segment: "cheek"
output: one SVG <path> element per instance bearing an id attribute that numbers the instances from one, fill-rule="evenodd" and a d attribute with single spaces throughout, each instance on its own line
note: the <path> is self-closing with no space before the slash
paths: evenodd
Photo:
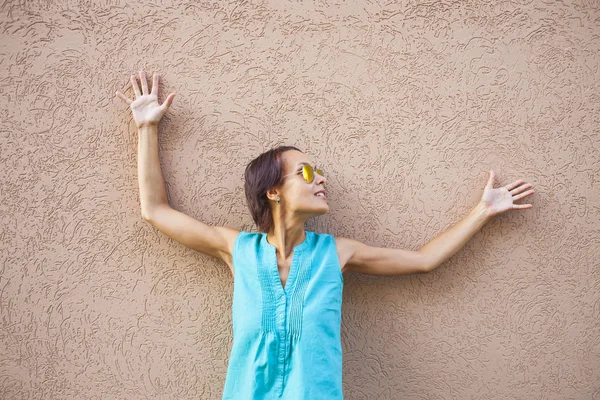
<path id="1" fill-rule="evenodd" d="M 297 186 L 288 192 L 288 195 L 291 196 L 290 200 L 295 203 L 304 203 L 314 197 L 314 193 L 312 189 L 308 184 L 304 184 L 304 186 Z"/>

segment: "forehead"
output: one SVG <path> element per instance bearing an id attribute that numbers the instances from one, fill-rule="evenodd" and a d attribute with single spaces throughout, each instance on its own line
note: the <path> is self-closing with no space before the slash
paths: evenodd
<path id="1" fill-rule="evenodd" d="M 285 167 L 286 171 L 290 171 L 291 172 L 298 168 L 300 163 L 306 163 L 311 164 L 311 160 L 303 153 L 299 151 L 294 150 L 290 150 L 283 153 L 283 158 L 285 162 Z"/>

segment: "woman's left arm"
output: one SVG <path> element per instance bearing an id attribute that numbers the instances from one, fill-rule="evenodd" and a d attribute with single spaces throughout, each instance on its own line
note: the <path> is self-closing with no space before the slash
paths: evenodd
<path id="1" fill-rule="evenodd" d="M 499 188 L 494 188 L 495 171 L 490 171 L 490 176 L 481 199 L 475 208 L 462 220 L 423 246 L 420 250 L 426 257 L 427 272 L 436 268 L 447 260 L 465 245 L 467 241 L 491 219 L 495 216 L 507 211 L 532 208 L 532 204 L 515 204 L 514 202 L 534 193 L 534 190 L 526 190 L 533 186 L 521 179 Z"/>

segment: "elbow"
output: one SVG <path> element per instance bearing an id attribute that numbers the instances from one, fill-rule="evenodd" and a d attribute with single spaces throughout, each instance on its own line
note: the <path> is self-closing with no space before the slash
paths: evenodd
<path id="1" fill-rule="evenodd" d="M 158 207 L 150 207 L 146 206 L 141 209 L 141 213 L 142 217 L 146 222 L 150 222 L 151 223 L 158 210 Z"/>
<path id="2" fill-rule="evenodd" d="M 167 205 L 163 205 L 150 207 L 145 207 L 141 209 L 142 218 L 146 221 L 152 224 L 156 217 L 161 215 L 162 211 L 169 207 L 168 203 Z"/>
<path id="3" fill-rule="evenodd" d="M 435 262 L 432 257 L 425 253 L 424 254 L 421 250 L 422 257 L 422 261 L 421 266 L 422 264 L 422 273 L 426 273 L 430 272 L 436 268 L 437 266 Z"/>
<path id="4" fill-rule="evenodd" d="M 150 213 L 149 214 L 146 210 L 142 210 L 141 214 L 144 221 L 149 222 L 151 222 L 151 218 Z"/>

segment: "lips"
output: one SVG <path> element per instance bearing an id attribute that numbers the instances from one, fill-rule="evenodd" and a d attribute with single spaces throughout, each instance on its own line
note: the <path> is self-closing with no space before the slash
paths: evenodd
<path id="1" fill-rule="evenodd" d="M 326 198 L 326 194 L 325 191 L 319 191 L 315 193 L 315 196 L 323 198 Z M 319 196 L 320 193 L 323 196 Z"/>

